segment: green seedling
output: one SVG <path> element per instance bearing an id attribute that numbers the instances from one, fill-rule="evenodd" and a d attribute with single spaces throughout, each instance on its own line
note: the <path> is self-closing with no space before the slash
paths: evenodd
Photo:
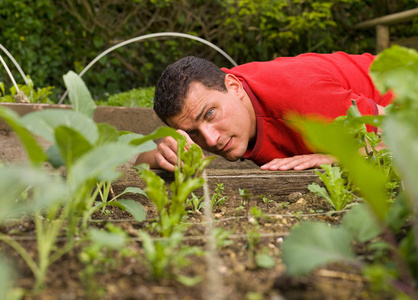
<path id="1" fill-rule="evenodd" d="M 273 200 L 269 198 L 264 195 L 260 195 L 259 198 L 262 199 L 263 203 L 266 204 L 267 209 L 269 209 L 271 204 L 274 202 Z"/>
<path id="2" fill-rule="evenodd" d="M 211 199 L 211 206 L 212 210 L 217 206 L 223 205 L 226 201 L 227 197 L 223 195 L 223 192 L 224 188 L 222 183 L 218 183 L 216 186 L 215 191 Z M 199 197 L 197 197 L 193 192 L 188 200 L 192 208 L 192 211 L 201 211 L 204 207 L 204 201 L 203 203 L 204 198 L 203 196 Z"/>
<path id="3" fill-rule="evenodd" d="M 325 184 L 326 188 L 320 186 L 316 183 L 313 183 L 308 186 L 309 190 L 314 193 L 318 196 L 324 198 L 335 210 L 339 211 L 344 209 L 346 205 L 352 202 L 355 197 L 352 192 L 348 189 L 350 188 L 348 182 L 342 176 L 342 172 L 339 166 L 333 166 L 326 164 L 324 164 L 320 167 L 326 171 L 322 173 L 315 169 L 315 172 L 324 184 Z"/>
<path id="4" fill-rule="evenodd" d="M 248 214 L 250 206 L 251 194 L 248 190 L 244 189 L 239 189 L 239 194 L 241 198 L 241 203 L 240 205 L 237 209 L 238 212 L 244 209 L 245 209 L 245 216 L 248 217 Z"/>
<path id="5" fill-rule="evenodd" d="M 89 233 L 90 243 L 82 248 L 78 256 L 79 260 L 84 266 L 83 270 L 79 273 L 80 279 L 84 286 L 86 291 L 86 296 L 90 299 L 101 299 L 105 293 L 105 289 L 99 285 L 96 279 L 96 274 L 112 271 L 122 264 L 122 259 L 127 256 L 131 256 L 129 248 L 126 248 L 127 234 L 120 228 L 110 223 L 106 225 L 106 231 L 93 228 L 89 228 Z"/>
<path id="6" fill-rule="evenodd" d="M 182 269 L 190 264 L 188 257 L 194 255 L 203 255 L 202 251 L 197 247 L 187 246 L 182 244 L 183 236 L 181 232 L 175 231 L 168 238 L 161 240 L 153 240 L 149 234 L 145 232 L 139 232 L 139 237 L 141 238 L 144 251 L 144 258 L 143 262 L 149 271 L 153 279 L 168 279 L 173 278 L 183 284 L 189 286 L 194 285 L 200 281 L 201 277 L 192 277 L 179 275 Z"/>
<path id="7" fill-rule="evenodd" d="M 231 230 L 226 230 L 223 228 L 216 227 L 218 228 L 212 228 L 212 233 L 215 238 L 217 251 L 218 250 L 220 250 L 234 243 L 232 241 L 228 239 L 230 235 L 231 235 L 233 231 Z"/>
<path id="8" fill-rule="evenodd" d="M 204 180 L 200 175 L 213 158 L 204 158 L 201 148 L 194 144 L 190 145 L 189 150 L 185 152 L 186 141 L 185 137 L 179 134 L 175 131 L 171 129 L 170 134 L 178 140 L 178 154 L 179 160 L 174 173 L 174 181 L 170 184 L 171 192 L 171 197 L 169 197 L 164 180 L 154 173 L 146 168 L 142 168 L 139 173 L 147 185 L 145 191 L 153 204 L 157 210 L 157 225 L 155 227 L 160 234 L 165 237 L 169 236 L 174 232 L 175 228 L 179 226 L 186 216 L 187 212 L 186 208 L 189 202 L 188 200 L 192 192 L 203 186 Z"/>
<path id="9" fill-rule="evenodd" d="M 214 208 L 214 207 L 223 205 L 227 199 L 227 196 L 224 195 L 224 187 L 223 183 L 217 183 L 216 185 L 215 192 L 212 197 L 211 202 L 211 206 L 213 210 Z"/>

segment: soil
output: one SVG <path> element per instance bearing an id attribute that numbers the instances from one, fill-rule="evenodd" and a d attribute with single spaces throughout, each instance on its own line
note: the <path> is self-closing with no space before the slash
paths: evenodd
<path id="1" fill-rule="evenodd" d="M 292 192 L 284 196 L 276 197 L 270 196 L 271 203 L 265 204 L 258 195 L 253 195 L 245 209 L 237 210 L 241 203 L 241 198 L 237 195 L 228 197 L 225 203 L 215 208 L 213 212 L 213 226 L 230 232 L 229 239 L 232 243 L 216 250 L 210 259 L 217 258 L 216 264 L 209 267 L 205 256 L 189 256 L 191 264 L 175 272 L 189 276 L 200 276 L 203 280 L 192 286 L 186 286 L 173 279 L 152 279 L 143 261 L 143 251 L 138 232 L 142 230 L 150 231 L 149 226 L 155 215 L 155 208 L 143 197 L 130 197 L 142 203 L 147 213 L 147 221 L 138 224 L 128 213 L 115 208 L 109 208 L 107 214 L 96 213 L 89 226 L 103 227 L 110 222 L 126 231 L 131 239 L 126 248 L 130 251 L 127 255 L 116 251 L 111 252 L 110 262 L 97 266 L 97 272 L 88 279 L 80 277 L 86 266 L 78 259 L 82 246 L 78 246 L 50 266 L 45 288 L 37 295 L 27 295 L 25 299 L 157 299 L 183 300 L 214 299 L 248 300 L 265 299 L 275 300 L 292 299 L 373 299 L 366 282 L 357 270 L 344 265 L 334 264 L 317 270 L 309 276 L 293 278 L 287 276 L 281 258 L 281 246 L 292 227 L 306 220 L 312 220 L 335 224 L 340 222 L 343 212 L 332 212 L 329 203 L 309 193 Z M 29 219 L 11 221 L 0 227 L 0 231 L 17 238 L 25 237 L 20 243 L 35 257 L 36 250 L 34 223 Z M 204 230 L 208 219 L 200 212 L 188 213 L 187 224 L 183 244 L 205 249 L 208 240 Z M 0 243 L 0 248 L 15 265 L 17 279 L 16 286 L 28 290 L 33 287 L 34 278 L 30 270 L 20 257 L 7 245 Z M 248 233 L 259 233 L 259 241 L 255 246 L 255 253 L 267 253 L 275 259 L 275 266 L 271 268 L 259 268 L 250 257 Z M 246 212 L 253 205 L 264 213 L 259 217 L 252 216 Z M 210 276 L 214 271 L 215 277 Z"/>

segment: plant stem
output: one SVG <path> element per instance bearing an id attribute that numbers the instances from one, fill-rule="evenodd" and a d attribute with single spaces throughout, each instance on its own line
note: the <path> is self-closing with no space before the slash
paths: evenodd
<path id="1" fill-rule="evenodd" d="M 30 255 L 26 249 L 22 247 L 19 243 L 14 240 L 13 238 L 1 233 L 0 234 L 0 241 L 2 241 L 6 243 L 10 246 L 20 255 L 31 270 L 36 279 L 37 278 L 39 273 L 39 269 L 35 261 Z"/>
<path id="2" fill-rule="evenodd" d="M 393 255 L 395 264 L 396 264 L 400 274 L 399 274 L 402 281 L 407 287 L 407 290 L 401 290 L 405 293 L 412 297 L 412 299 L 418 299 L 417 291 L 414 290 L 414 280 L 407 265 L 405 261 L 399 252 L 399 248 L 398 244 L 394 235 L 390 230 L 386 229 L 383 235 L 383 239 L 387 242 L 392 246 L 391 251 Z M 401 285 L 395 285 L 395 287 L 399 287 Z"/>

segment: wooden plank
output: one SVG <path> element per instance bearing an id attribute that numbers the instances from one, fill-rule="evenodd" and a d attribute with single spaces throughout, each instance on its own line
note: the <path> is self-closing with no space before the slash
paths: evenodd
<path id="1" fill-rule="evenodd" d="M 246 189 L 256 196 L 263 195 L 277 198 L 287 199 L 288 195 L 293 192 L 299 192 L 304 193 L 308 192 L 307 186 L 313 182 L 320 183 L 319 179 L 314 170 L 294 171 L 265 171 L 257 169 L 237 169 L 233 170 L 217 169 L 207 169 L 207 175 L 210 193 L 212 193 L 218 183 L 223 183 L 224 187 L 224 194 L 229 197 L 239 197 L 239 189 Z M 127 187 L 137 187 L 144 188 L 145 184 L 139 176 L 137 171 L 132 169 L 124 170 L 124 176 L 118 180 L 112 185 L 116 193 L 120 193 Z M 168 185 L 175 179 L 173 173 L 160 170 L 154 170 L 159 176 L 165 180 Z M 201 191 L 195 194 L 201 195 Z"/>
<path id="2" fill-rule="evenodd" d="M 374 27 L 378 25 L 389 25 L 404 22 L 409 21 L 417 17 L 418 17 L 418 8 L 414 8 L 416 9 L 413 9 L 397 13 L 388 15 L 381 17 L 369 20 L 359 23 L 354 26 L 354 29 L 366 29 Z"/>
<path id="3" fill-rule="evenodd" d="M 377 53 L 379 53 L 383 51 L 384 49 L 388 48 L 390 43 L 390 39 L 389 26 L 385 25 L 377 25 L 376 28 L 376 36 L 377 42 L 376 49 Z"/>

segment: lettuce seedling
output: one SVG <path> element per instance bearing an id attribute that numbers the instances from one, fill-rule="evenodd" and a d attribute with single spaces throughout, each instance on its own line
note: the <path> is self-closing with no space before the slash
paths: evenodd
<path id="1" fill-rule="evenodd" d="M 185 137 L 181 135 L 171 128 L 165 128 L 166 133 L 176 138 L 178 145 L 178 156 L 179 160 L 174 173 L 174 181 L 170 184 L 171 194 L 170 198 L 168 194 L 166 185 L 164 180 L 146 167 L 140 169 L 139 174 L 145 182 L 147 186 L 144 190 L 157 210 L 157 231 L 163 236 L 170 236 L 183 220 L 187 213 L 186 208 L 189 202 L 188 199 L 193 191 L 203 186 L 204 180 L 200 175 L 214 157 L 204 158 L 201 148 L 195 144 L 190 145 L 188 151 L 185 151 L 186 141 Z"/>
<path id="2" fill-rule="evenodd" d="M 310 184 L 308 188 L 310 191 L 323 198 L 337 211 L 342 210 L 346 207 L 347 204 L 352 202 L 355 196 L 348 189 L 347 181 L 342 177 L 342 172 L 340 166 L 332 166 L 328 164 L 324 164 L 320 167 L 326 171 L 322 173 L 316 169 L 315 172 L 323 183 L 325 184 L 326 188 L 322 187 L 315 183 Z"/>
<path id="3" fill-rule="evenodd" d="M 143 246 L 145 259 L 142 261 L 150 272 L 153 279 L 166 279 L 173 278 L 185 285 L 191 286 L 199 282 L 202 278 L 198 277 L 180 276 L 179 271 L 184 267 L 190 264 L 190 262 L 187 257 L 193 255 L 201 255 L 204 253 L 197 247 L 182 245 L 183 238 L 183 234 L 178 231 L 174 232 L 170 237 L 162 240 L 153 240 L 149 234 L 143 231 L 139 232 L 139 236 L 142 240 L 142 244 Z"/>

